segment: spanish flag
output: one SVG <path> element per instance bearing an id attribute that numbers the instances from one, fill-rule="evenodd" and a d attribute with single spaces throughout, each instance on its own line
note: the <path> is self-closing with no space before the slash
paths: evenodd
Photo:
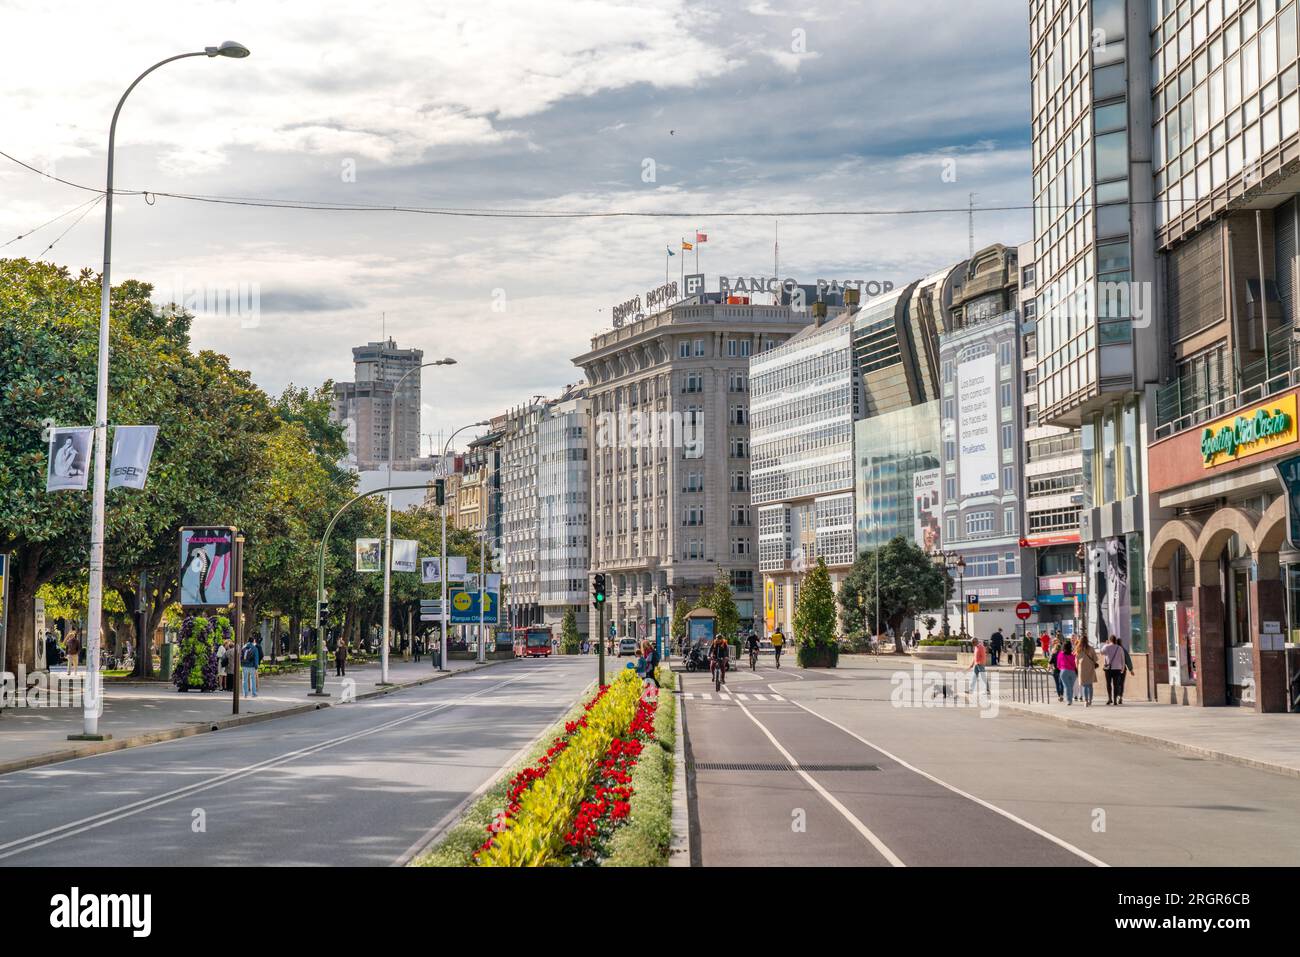
<path id="1" fill-rule="evenodd" d="M 692 243 L 683 240 L 681 243 L 681 249 L 684 251 L 688 251 L 694 248 Z"/>

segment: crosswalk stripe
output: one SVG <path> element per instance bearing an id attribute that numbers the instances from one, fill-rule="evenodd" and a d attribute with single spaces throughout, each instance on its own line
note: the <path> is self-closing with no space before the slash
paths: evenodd
<path id="1" fill-rule="evenodd" d="M 748 697 L 744 694 L 737 693 L 734 697 L 738 700 L 748 700 Z"/>
<path id="2" fill-rule="evenodd" d="M 777 701 L 783 701 L 787 700 L 782 697 L 782 696 L 775 694 L 771 694 L 771 698 Z"/>
<path id="3" fill-rule="evenodd" d="M 712 700 L 712 693 L 706 692 L 700 694 L 703 700 Z"/>
<path id="4" fill-rule="evenodd" d="M 728 693 L 719 693 L 719 698 L 722 700 L 731 700 L 731 695 Z"/>

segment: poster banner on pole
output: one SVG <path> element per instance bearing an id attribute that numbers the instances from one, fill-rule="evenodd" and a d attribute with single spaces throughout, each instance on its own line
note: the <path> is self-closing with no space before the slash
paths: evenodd
<path id="1" fill-rule="evenodd" d="M 486 576 L 486 582 L 484 590 L 493 593 L 499 594 L 501 585 L 501 573 L 488 573 Z"/>
<path id="2" fill-rule="evenodd" d="M 940 494 L 940 468 L 915 471 L 913 479 L 914 513 L 914 541 L 925 552 L 932 552 L 940 547 Z"/>
<path id="3" fill-rule="evenodd" d="M 441 581 L 440 562 L 440 557 L 423 557 L 421 561 L 422 583 L 437 583 Z"/>
<path id="4" fill-rule="evenodd" d="M 463 581 L 467 574 L 467 558 L 463 556 L 454 556 L 448 556 L 447 563 L 447 573 L 449 580 Z"/>
<path id="5" fill-rule="evenodd" d="M 51 428 L 50 433 L 46 491 L 71 490 L 87 490 L 93 428 L 86 427 L 71 428 Z"/>
<path id="6" fill-rule="evenodd" d="M 141 489 L 145 487 L 158 432 L 158 427 L 154 425 L 115 426 L 108 489 L 119 487 Z"/>
<path id="7" fill-rule="evenodd" d="M 222 607 L 230 605 L 233 599 L 233 551 L 234 529 L 229 527 L 185 527 L 180 530 L 180 548 L 181 570 L 179 578 L 179 603 L 184 607 Z"/>
<path id="8" fill-rule="evenodd" d="M 393 539 L 392 544 L 392 561 L 391 570 L 395 572 L 416 572 L 418 568 L 418 541 L 411 540 Z"/>
<path id="9" fill-rule="evenodd" d="M 355 554 L 356 566 L 355 570 L 359 573 L 377 573 L 382 571 L 382 541 L 376 538 L 355 540 Z"/>

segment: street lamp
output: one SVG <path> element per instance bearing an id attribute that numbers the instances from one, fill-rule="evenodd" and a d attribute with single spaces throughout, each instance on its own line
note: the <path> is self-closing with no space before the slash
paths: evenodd
<path id="1" fill-rule="evenodd" d="M 966 602 L 966 596 L 964 590 L 964 571 L 966 564 L 963 556 L 959 555 L 956 564 L 959 574 L 959 588 L 962 605 L 961 626 L 961 638 L 967 639 L 967 614 L 968 608 Z"/>
<path id="2" fill-rule="evenodd" d="M 201 51 L 179 54 L 160 61 L 143 72 L 131 83 L 118 101 L 111 120 L 107 156 L 107 174 L 103 263 L 101 282 L 101 308 L 98 335 L 97 391 L 96 396 L 94 470 L 89 566 L 87 639 L 87 673 L 85 678 L 83 700 L 83 734 L 68 737 L 95 740 L 103 738 L 98 731 L 98 719 L 102 709 L 98 655 L 100 646 L 102 613 L 106 476 L 110 311 L 111 280 L 110 274 L 112 231 L 114 156 L 116 125 L 122 108 L 128 96 L 145 77 L 162 66 L 177 60 L 196 56 L 242 58 L 249 56 L 248 48 L 233 41 L 227 41 L 216 47 L 210 46 Z"/>
<path id="3" fill-rule="evenodd" d="M 1081 540 L 1076 551 L 1076 558 L 1079 564 L 1081 589 L 1083 594 L 1081 599 L 1076 595 L 1079 604 L 1080 632 L 1084 647 L 1088 647 L 1088 630 L 1087 597 L 1089 590 L 1089 577 L 1087 563 L 1087 547 Z"/>
<path id="4" fill-rule="evenodd" d="M 380 685 L 389 685 L 390 598 L 392 555 L 392 496 L 390 491 L 386 496 L 386 525 L 384 555 L 384 579 Z M 390 401 L 387 457 L 387 485 L 392 486 L 392 469 L 395 427 L 395 405 L 400 388 L 408 376 L 427 367 L 457 364 L 455 359 L 448 357 L 443 359 L 431 361 L 409 369 L 396 381 Z"/>
<path id="5" fill-rule="evenodd" d="M 441 627 L 439 671 L 447 671 L 448 642 L 447 633 L 448 626 L 447 585 L 448 580 L 446 530 L 446 504 L 445 499 L 441 511 L 441 563 L 440 567 L 441 589 Z M 446 460 L 451 443 L 457 434 L 471 428 L 490 425 L 489 421 L 483 420 L 460 427 L 449 436 L 444 446 L 439 464 L 439 471 L 444 473 Z"/>

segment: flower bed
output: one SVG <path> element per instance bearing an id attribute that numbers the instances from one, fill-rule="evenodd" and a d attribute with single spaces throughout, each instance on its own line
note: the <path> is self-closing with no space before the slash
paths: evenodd
<path id="1" fill-rule="evenodd" d="M 631 772 L 647 740 L 654 735 L 655 700 L 642 698 L 642 680 L 626 669 L 587 703 L 583 717 L 565 726 L 565 736 L 557 737 L 538 762 L 515 775 L 507 791 L 508 806 L 488 825 L 488 837 L 474 858 L 477 864 L 487 866 L 531 866 L 598 862 L 610 835 L 627 818 L 631 808 Z"/>

